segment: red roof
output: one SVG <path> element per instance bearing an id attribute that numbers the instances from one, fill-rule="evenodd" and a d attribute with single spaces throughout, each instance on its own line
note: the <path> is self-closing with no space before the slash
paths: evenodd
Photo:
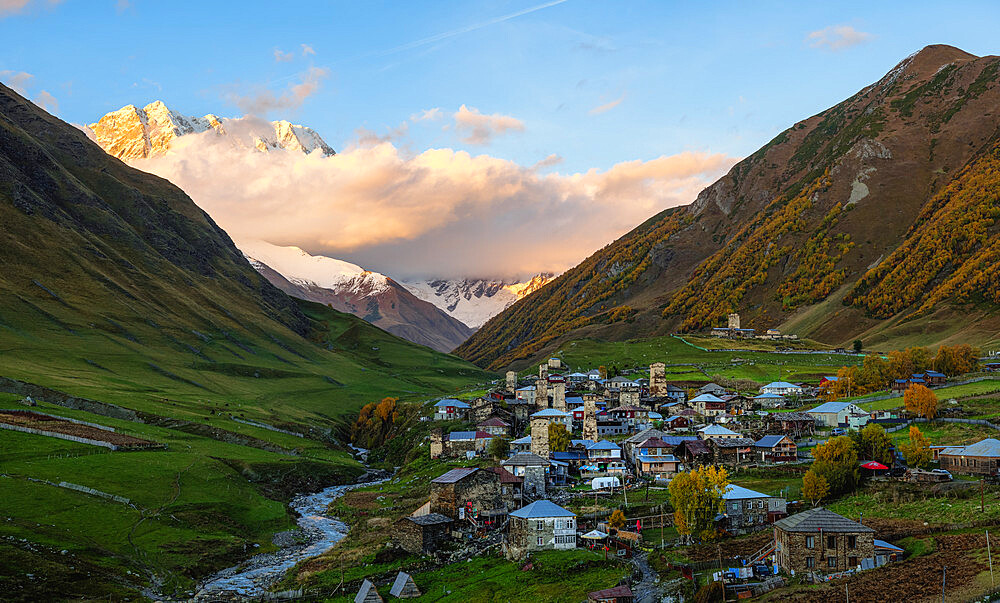
<path id="1" fill-rule="evenodd" d="M 884 470 L 888 469 L 888 467 L 878 462 L 874 461 L 869 461 L 869 462 L 862 464 L 861 467 L 871 470 Z"/>
<path id="2" fill-rule="evenodd" d="M 523 478 L 514 475 L 502 467 L 489 467 L 485 470 L 497 473 L 500 477 L 500 483 L 523 483 Z"/>
<path id="3" fill-rule="evenodd" d="M 588 594 L 588 598 L 597 600 L 633 597 L 633 593 L 627 585 L 622 585 L 615 587 L 599 591 L 595 591 Z"/>
<path id="4" fill-rule="evenodd" d="M 509 424 L 498 418 L 494 417 L 489 419 L 478 424 L 477 427 L 509 427 Z"/>

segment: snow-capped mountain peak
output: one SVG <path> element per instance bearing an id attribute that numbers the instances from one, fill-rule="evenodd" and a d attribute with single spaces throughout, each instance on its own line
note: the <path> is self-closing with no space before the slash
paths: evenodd
<path id="1" fill-rule="evenodd" d="M 319 287 L 339 293 L 362 293 L 373 295 L 387 290 L 389 286 L 387 277 L 379 273 L 368 271 L 354 264 L 325 256 L 314 256 L 295 246 L 278 246 L 262 241 L 239 241 L 238 246 L 256 268 L 263 264 L 275 270 L 294 284 Z"/>
<path id="2" fill-rule="evenodd" d="M 434 304 L 455 318 L 474 328 L 478 328 L 517 301 L 543 286 L 554 278 L 554 274 L 539 274 L 525 281 L 514 279 L 475 279 L 412 281 L 402 283 L 409 291 L 419 298 Z"/>

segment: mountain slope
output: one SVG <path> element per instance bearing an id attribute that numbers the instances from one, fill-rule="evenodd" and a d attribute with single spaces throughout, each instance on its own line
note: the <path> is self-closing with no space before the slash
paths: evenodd
<path id="1" fill-rule="evenodd" d="M 241 248 L 251 261 L 252 265 L 274 285 L 293 297 L 328 305 L 336 310 L 353 314 L 395 335 L 442 352 L 449 352 L 468 338 L 474 331 L 429 302 L 419 299 L 394 280 L 383 275 L 367 271 L 353 264 L 322 256 L 313 256 L 295 247 L 280 247 L 260 241 L 240 242 Z"/>
<path id="2" fill-rule="evenodd" d="M 978 58 L 950 46 L 930 46 L 902 61 L 882 79 L 834 107 L 791 126 L 700 194 L 693 204 L 664 211 L 495 318 L 455 352 L 476 362 L 497 367 L 546 351 L 568 337 L 588 336 L 615 339 L 707 328 L 720 323 L 728 312 L 740 311 L 744 325 L 760 329 L 779 326 L 830 343 L 844 343 L 862 334 L 868 343 L 937 343 L 958 333 L 984 343 L 995 334 L 996 306 L 993 302 L 957 310 L 944 285 L 953 274 L 979 274 L 967 261 L 978 255 L 982 241 L 962 240 L 968 249 L 937 266 L 922 286 L 930 293 L 885 305 L 874 298 L 896 295 L 900 285 L 878 288 L 873 283 L 897 265 L 904 245 L 928 231 L 919 221 L 933 221 L 933 208 L 945 203 L 936 196 L 954 182 L 959 189 L 971 172 L 964 167 L 993 151 L 1000 125 L 997 57 Z M 933 247 L 929 234 L 921 246 Z M 860 282 L 864 274 L 884 265 Z M 930 313 L 938 318 L 919 321 Z"/>
<path id="3" fill-rule="evenodd" d="M 479 327 L 520 299 L 540 288 L 554 277 L 550 274 L 539 274 L 526 281 L 512 280 L 480 279 L 408 281 L 402 283 L 413 295 L 435 305 L 451 316 L 474 329 Z"/>

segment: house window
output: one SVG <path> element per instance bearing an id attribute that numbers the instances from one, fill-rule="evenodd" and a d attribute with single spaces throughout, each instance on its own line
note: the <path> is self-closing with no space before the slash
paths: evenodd
<path id="1" fill-rule="evenodd" d="M 858 558 L 855 556 L 849 557 L 848 564 L 851 567 L 856 567 L 858 564 Z"/>
<path id="2" fill-rule="evenodd" d="M 537 539 L 537 544 L 538 546 L 542 546 L 543 544 L 543 538 L 539 536 Z"/>
<path id="3" fill-rule="evenodd" d="M 540 520 L 536 521 L 536 530 L 540 530 L 539 531 L 544 529 L 544 522 Z"/>
<path id="4" fill-rule="evenodd" d="M 849 535 L 848 537 L 847 535 L 847 545 L 849 549 L 856 549 L 857 539 L 857 537 L 853 535 Z"/>
<path id="5" fill-rule="evenodd" d="M 833 556 L 829 556 L 831 557 L 828 557 L 828 567 L 831 568 L 836 568 L 837 566 L 837 558 Z"/>
<path id="6" fill-rule="evenodd" d="M 814 557 L 806 557 L 805 560 L 807 569 L 808 568 L 813 568 L 815 565 L 815 561 Z"/>
<path id="7" fill-rule="evenodd" d="M 805 543 L 806 548 L 810 549 L 814 548 L 815 544 L 814 539 L 815 541 L 815 536 L 807 536 L 806 539 L 806 545 Z"/>
<path id="8" fill-rule="evenodd" d="M 834 549 L 836 548 L 836 536 L 828 536 L 827 539 L 827 548 Z"/>

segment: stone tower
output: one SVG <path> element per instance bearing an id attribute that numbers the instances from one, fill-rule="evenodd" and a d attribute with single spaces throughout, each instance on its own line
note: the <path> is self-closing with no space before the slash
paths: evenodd
<path id="1" fill-rule="evenodd" d="M 535 405 L 538 410 L 543 410 L 549 407 L 548 396 L 548 378 L 540 378 L 536 380 L 536 392 Z"/>
<path id="2" fill-rule="evenodd" d="M 549 422 L 547 418 L 533 418 L 531 422 L 530 434 L 531 438 L 530 450 L 532 454 L 536 454 L 544 459 L 549 459 L 549 438 L 548 434 Z"/>
<path id="3" fill-rule="evenodd" d="M 665 396 L 667 392 L 667 383 L 665 375 L 665 364 L 660 362 L 650 364 L 650 369 L 649 392 L 650 396 Z"/>
<path id="4" fill-rule="evenodd" d="M 516 392 L 518 379 L 516 371 L 507 371 L 506 376 L 506 389 L 510 394 Z"/>
<path id="5" fill-rule="evenodd" d="M 546 492 L 546 480 L 545 467 L 538 465 L 529 465 L 524 468 L 523 485 L 523 490 L 526 495 L 537 498 L 541 498 L 545 496 Z"/>
<path id="6" fill-rule="evenodd" d="M 589 440 L 596 442 L 598 441 L 598 436 L 596 412 L 596 396 L 584 396 L 583 438 Z"/>
<path id="7" fill-rule="evenodd" d="M 740 322 L 740 317 L 738 313 L 729 313 L 728 316 L 728 329 L 741 329 Z"/>
<path id="8" fill-rule="evenodd" d="M 552 394 L 553 398 L 552 407 L 558 410 L 565 412 L 567 411 L 566 398 L 566 385 L 565 381 L 560 379 L 551 383 L 550 386 L 552 390 Z"/>
<path id="9" fill-rule="evenodd" d="M 543 364 L 539 365 L 539 378 L 542 379 L 547 379 L 548 377 L 548 365 L 546 364 Z"/>
<path id="10" fill-rule="evenodd" d="M 638 387 L 631 386 L 621 387 L 619 398 L 619 405 L 624 406 L 629 405 L 638 407 L 640 399 L 640 391 Z"/>
<path id="11" fill-rule="evenodd" d="M 443 454 L 444 449 L 443 440 L 443 432 L 441 428 L 436 428 L 430 431 L 430 458 L 435 459 L 441 457 Z"/>

